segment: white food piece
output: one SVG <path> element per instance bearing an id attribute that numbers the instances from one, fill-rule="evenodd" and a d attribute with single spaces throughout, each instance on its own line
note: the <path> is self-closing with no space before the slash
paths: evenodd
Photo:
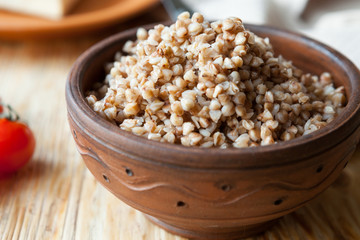
<path id="1" fill-rule="evenodd" d="M 33 15 L 55 20 L 60 19 L 68 13 L 75 5 L 80 0 L 30 0 L 32 1 L 26 0 L 0 0 L 0 9 L 26 14 Z"/>

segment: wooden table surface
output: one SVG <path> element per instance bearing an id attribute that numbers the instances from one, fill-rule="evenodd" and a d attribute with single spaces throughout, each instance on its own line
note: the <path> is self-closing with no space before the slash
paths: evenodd
<path id="1" fill-rule="evenodd" d="M 28 123 L 33 130 L 37 141 L 36 151 L 30 163 L 14 175 L 0 179 L 0 240 L 17 239 L 78 239 L 165 240 L 179 240 L 183 238 L 170 234 L 149 222 L 141 213 L 127 206 L 100 185 L 86 168 L 76 149 L 68 126 L 64 93 L 66 77 L 72 64 L 79 55 L 91 45 L 110 34 L 132 26 L 164 20 L 168 18 L 161 7 L 156 7 L 148 12 L 108 30 L 76 38 L 30 42 L 22 42 L 0 41 L 0 97 L 14 107 Z M 339 180 L 327 190 L 302 208 L 280 220 L 276 226 L 254 239 L 360 239 L 360 147 L 358 149 Z"/>

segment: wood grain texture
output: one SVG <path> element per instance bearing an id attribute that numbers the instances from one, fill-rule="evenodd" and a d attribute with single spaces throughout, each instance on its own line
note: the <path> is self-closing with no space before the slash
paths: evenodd
<path id="1" fill-rule="evenodd" d="M 79 39 L 60 40 L 51 42 L 31 42 L 21 43 L 0 41 L 0 95 L 5 102 L 10 102 L 34 130 L 37 142 L 36 152 L 31 162 L 24 168 L 12 176 L 0 180 L 0 239 L 75 239 L 168 240 L 186 240 L 168 233 L 151 223 L 140 213 L 124 204 L 99 184 L 87 169 L 75 147 L 67 122 L 64 93 L 65 79 L 72 64 L 81 53 L 91 45 L 109 33 L 102 33 L 97 36 L 85 36 Z M 343 176 L 331 187 L 304 207 L 281 219 L 279 223 L 262 235 L 252 239 L 360 239 L 360 193 L 358 189 L 360 184 L 360 148 L 358 148 L 344 172 Z M 156 13 L 152 13 L 136 20 L 136 24 L 151 20 L 155 21 L 162 20 Z M 132 22 L 119 26 L 119 30 L 129 26 Z"/>

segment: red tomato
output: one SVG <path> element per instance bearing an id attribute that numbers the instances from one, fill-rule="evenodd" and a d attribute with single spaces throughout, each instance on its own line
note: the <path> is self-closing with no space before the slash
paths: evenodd
<path id="1" fill-rule="evenodd" d="M 0 115 L 3 111 L 3 107 L 0 103 Z"/>
<path id="2" fill-rule="evenodd" d="M 0 173 L 9 173 L 13 172 L 17 170 L 26 164 L 31 158 L 33 154 L 35 147 L 35 139 L 33 134 L 29 127 L 23 123 L 18 121 L 11 121 L 5 118 L 0 119 Z"/>

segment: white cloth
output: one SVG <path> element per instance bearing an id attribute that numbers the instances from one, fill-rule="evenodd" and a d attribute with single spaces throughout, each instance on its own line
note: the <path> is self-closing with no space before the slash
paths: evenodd
<path id="1" fill-rule="evenodd" d="M 245 22 L 250 23 L 270 25 L 303 33 L 328 45 L 336 49 L 349 58 L 360 68 L 360 0 L 182 0 L 186 3 L 193 9 L 201 13 L 208 19 L 219 19 L 231 16 L 236 16 L 240 18 Z"/>

